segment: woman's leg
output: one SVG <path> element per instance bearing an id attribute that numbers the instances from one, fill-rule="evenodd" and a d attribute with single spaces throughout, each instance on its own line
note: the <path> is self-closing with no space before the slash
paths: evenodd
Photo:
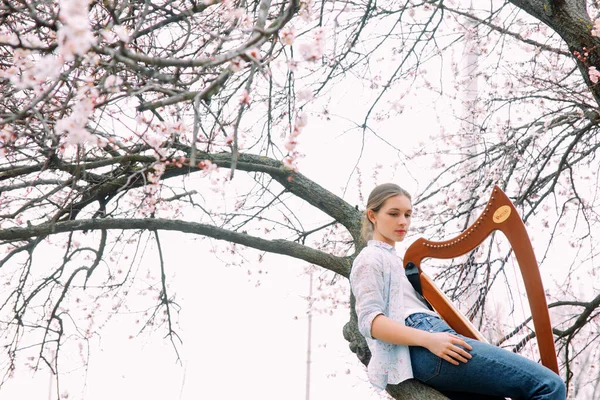
<path id="1" fill-rule="evenodd" d="M 503 397 L 509 397 L 515 400 L 566 400 L 566 388 L 561 378 L 552 371 L 540 364 L 519 355 L 489 344 L 472 339 L 464 338 L 474 348 L 471 352 L 472 358 L 466 363 L 456 366 L 436 356 L 424 347 L 410 347 L 413 370 L 415 378 L 442 392 L 448 392 L 452 398 L 460 398 L 449 392 L 462 392 Z M 443 331 L 456 334 L 442 319 L 424 314 L 416 314 L 409 317 L 406 322 L 408 326 L 433 332 L 439 332 Z"/>

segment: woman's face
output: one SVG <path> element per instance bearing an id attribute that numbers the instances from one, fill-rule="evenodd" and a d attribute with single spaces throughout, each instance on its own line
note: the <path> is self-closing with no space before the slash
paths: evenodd
<path id="1" fill-rule="evenodd" d="M 385 242 L 393 246 L 398 242 L 404 239 L 408 231 L 410 225 L 412 212 L 412 205 L 410 199 L 403 195 L 397 195 L 387 199 L 378 212 L 368 211 L 368 218 L 373 223 L 374 227 L 373 239 Z"/>

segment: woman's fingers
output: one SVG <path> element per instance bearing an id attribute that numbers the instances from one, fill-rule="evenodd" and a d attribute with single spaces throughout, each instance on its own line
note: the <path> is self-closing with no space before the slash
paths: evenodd
<path id="1" fill-rule="evenodd" d="M 442 358 L 450 363 L 454 365 L 458 365 L 460 364 L 459 361 L 458 361 L 450 356 L 451 355 L 444 355 Z"/>
<path id="2" fill-rule="evenodd" d="M 454 362 L 450 362 L 455 365 L 458 365 L 458 361 L 465 363 L 473 356 L 464 349 L 472 350 L 472 347 L 465 341 L 459 337 L 455 336 L 456 335 L 451 335 L 453 338 L 452 342 L 452 346 L 448 349 L 448 353 L 449 357 L 451 357 Z"/>
<path id="3" fill-rule="evenodd" d="M 458 350 L 451 351 L 449 352 L 449 356 L 455 360 L 465 363 L 471 358 L 471 355 L 463 350 L 462 349 L 458 349 Z M 458 363 L 454 364 L 457 365 Z"/>
<path id="4" fill-rule="evenodd" d="M 455 335 L 444 332 L 437 332 L 439 333 L 434 333 L 430 336 L 431 340 L 426 347 L 433 353 L 454 365 L 459 365 L 460 362 L 465 363 L 472 357 L 468 350 L 472 350 L 472 347 L 463 339 Z"/>
<path id="5" fill-rule="evenodd" d="M 457 344 L 467 349 L 468 350 L 472 350 L 472 346 L 471 346 L 463 339 L 455 335 L 451 334 L 448 334 L 454 339 L 452 343 Z"/>

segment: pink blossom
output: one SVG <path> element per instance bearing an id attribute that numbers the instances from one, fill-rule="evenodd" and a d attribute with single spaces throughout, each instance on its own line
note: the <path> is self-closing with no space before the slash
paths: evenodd
<path id="1" fill-rule="evenodd" d="M 307 125 L 308 121 L 308 116 L 306 113 L 302 112 L 302 113 L 297 114 L 295 123 L 298 128 L 303 128 Z"/>
<path id="2" fill-rule="evenodd" d="M 114 75 L 110 75 L 106 77 L 104 84 L 105 89 L 110 92 L 114 92 L 118 91 L 119 87 L 123 84 L 123 79 L 118 76 Z"/>
<path id="3" fill-rule="evenodd" d="M 302 0 L 300 3 L 300 9 L 298 13 L 298 14 L 303 20 L 308 22 L 309 21 L 311 16 L 311 12 L 312 0 Z"/>
<path id="4" fill-rule="evenodd" d="M 324 29 L 318 29 L 313 32 L 313 40 L 302 43 L 299 47 L 299 51 L 303 58 L 307 61 L 315 61 L 319 59 L 323 56 L 325 48 L 325 44 Z"/>
<path id="5" fill-rule="evenodd" d="M 5 143 L 9 143 L 13 141 L 15 139 L 14 132 L 13 128 L 9 126 L 10 127 L 5 127 L 1 130 L 0 131 L 0 142 Z"/>
<path id="6" fill-rule="evenodd" d="M 116 34 L 120 41 L 124 43 L 128 43 L 130 39 L 130 35 L 128 30 L 127 27 L 120 25 L 117 25 L 113 26 L 113 32 Z"/>
<path id="7" fill-rule="evenodd" d="M 242 20 L 247 19 L 247 15 L 244 8 L 232 8 L 226 15 L 227 18 L 231 20 Z"/>
<path id="8" fill-rule="evenodd" d="M 284 146 L 288 152 L 292 152 L 295 148 L 298 142 L 295 139 L 295 138 L 290 137 L 284 144 Z"/>
<path id="9" fill-rule="evenodd" d="M 251 100 L 251 96 L 249 94 L 247 90 L 243 90 L 240 99 L 240 103 L 243 104 L 250 104 Z"/>
<path id="10" fill-rule="evenodd" d="M 218 168 L 218 166 L 210 161 L 211 160 L 203 160 L 198 163 L 198 167 L 203 170 L 208 172 L 212 172 L 217 170 Z"/>
<path id="11" fill-rule="evenodd" d="M 295 158 L 291 157 L 285 157 L 283 161 L 283 165 L 287 168 L 294 170 L 297 170 L 297 166 Z"/>
<path id="12" fill-rule="evenodd" d="M 291 27 L 287 29 L 280 32 L 280 36 L 281 42 L 285 45 L 291 46 L 293 43 L 295 39 L 295 32 L 294 28 Z"/>
<path id="13" fill-rule="evenodd" d="M 109 43 L 112 43 L 116 41 L 117 39 L 117 37 L 114 32 L 113 32 L 107 28 L 100 30 L 99 32 L 100 36 Z"/>
<path id="14" fill-rule="evenodd" d="M 257 60 L 261 60 L 262 56 L 261 58 L 260 50 L 257 48 L 255 47 L 245 51 L 245 54 L 252 59 Z"/>
<path id="15" fill-rule="evenodd" d="M 294 60 L 289 60 L 287 64 L 290 72 L 294 72 L 297 71 L 298 66 L 298 62 Z"/>
<path id="16" fill-rule="evenodd" d="M 34 57 L 29 51 L 16 49 L 13 54 L 14 56 L 14 66 L 10 67 L 4 71 L 0 71 L 0 77 L 10 80 L 11 84 L 18 88 L 32 88 L 37 89 L 49 79 L 54 79 L 59 76 L 63 65 L 63 61 L 53 55 L 47 55 L 37 60 Z"/>
<path id="17" fill-rule="evenodd" d="M 10 33 L 0 34 L 0 43 L 4 44 L 8 44 L 13 46 L 17 46 L 19 43 L 19 39 L 18 37 L 15 33 L 11 32 Z"/>
<path id="18" fill-rule="evenodd" d="M 58 42 L 58 51 L 66 61 L 73 61 L 76 55 L 81 56 L 88 52 L 95 42 L 95 38 L 92 32 L 88 12 L 90 0 L 60 0 L 59 3 L 60 10 L 59 17 L 63 24 L 59 27 L 57 36 Z"/>
<path id="19" fill-rule="evenodd" d="M 160 180 L 160 178 L 164 173 L 166 169 L 166 163 L 157 162 L 152 166 L 152 170 L 148 172 L 147 177 L 148 181 L 152 184 L 158 184 Z"/>
<path id="20" fill-rule="evenodd" d="M 86 129 L 77 125 L 72 119 L 64 119 L 57 122 L 56 127 L 59 132 L 62 131 L 66 132 L 65 143 L 73 145 L 85 144 L 86 143 L 96 143 L 97 141 L 96 137 L 93 135 Z"/>
<path id="21" fill-rule="evenodd" d="M 71 114 L 57 121 L 55 127 L 55 131 L 58 136 L 63 136 L 66 144 L 77 145 L 87 143 L 98 145 L 98 138 L 89 132 L 86 127 L 94 110 L 95 103 L 98 97 L 98 93 L 97 89 L 85 86 L 79 90 L 73 106 Z"/>
<path id="22" fill-rule="evenodd" d="M 598 19 L 596 19 L 593 24 L 593 28 L 590 33 L 591 33 L 591 35 L 598 37 L 600 37 L 600 18 Z"/>
<path id="23" fill-rule="evenodd" d="M 78 31 L 69 26 L 64 26 L 59 29 L 58 33 L 59 53 L 64 57 L 65 61 L 73 61 L 76 55 L 82 56 L 90 49 L 95 40 L 91 30 L 83 31 Z"/>
<path id="24" fill-rule="evenodd" d="M 593 67 L 589 67 L 588 72 L 590 80 L 594 83 L 594 84 L 598 82 L 600 77 L 600 73 L 596 68 L 595 66 L 591 66 Z"/>
<path id="25" fill-rule="evenodd" d="M 244 68 L 247 63 L 241 58 L 239 57 L 235 57 L 237 58 L 232 59 L 231 64 L 230 62 L 229 69 L 233 72 L 238 72 L 242 69 Z"/>
<path id="26" fill-rule="evenodd" d="M 165 138 L 161 135 L 148 133 L 144 135 L 144 139 L 146 143 L 156 151 L 158 151 L 162 145 L 165 141 Z"/>
<path id="27" fill-rule="evenodd" d="M 303 88 L 305 89 L 301 89 L 296 92 L 296 99 L 299 101 L 308 101 L 313 100 L 314 96 L 311 89 L 309 88 Z"/>

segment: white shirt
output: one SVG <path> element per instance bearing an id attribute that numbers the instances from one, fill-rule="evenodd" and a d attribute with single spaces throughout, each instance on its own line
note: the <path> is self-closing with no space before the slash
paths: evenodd
<path id="1" fill-rule="evenodd" d="M 416 293 L 406 276 L 401 258 L 395 253 L 395 248 L 387 243 L 375 240 L 370 240 L 367 245 L 359 254 L 354 261 L 350 276 L 352 291 L 356 299 L 355 309 L 357 313 L 359 330 L 366 340 L 371 353 L 371 358 L 368 365 L 368 376 L 371 383 L 382 390 L 389 384 L 396 384 L 413 377 L 410 355 L 408 346 L 392 344 L 375 339 L 371 335 L 371 327 L 373 319 L 379 314 L 383 314 L 389 318 L 403 325 L 406 317 L 414 312 L 422 312 L 437 315 L 431 311 L 417 298 Z"/>

